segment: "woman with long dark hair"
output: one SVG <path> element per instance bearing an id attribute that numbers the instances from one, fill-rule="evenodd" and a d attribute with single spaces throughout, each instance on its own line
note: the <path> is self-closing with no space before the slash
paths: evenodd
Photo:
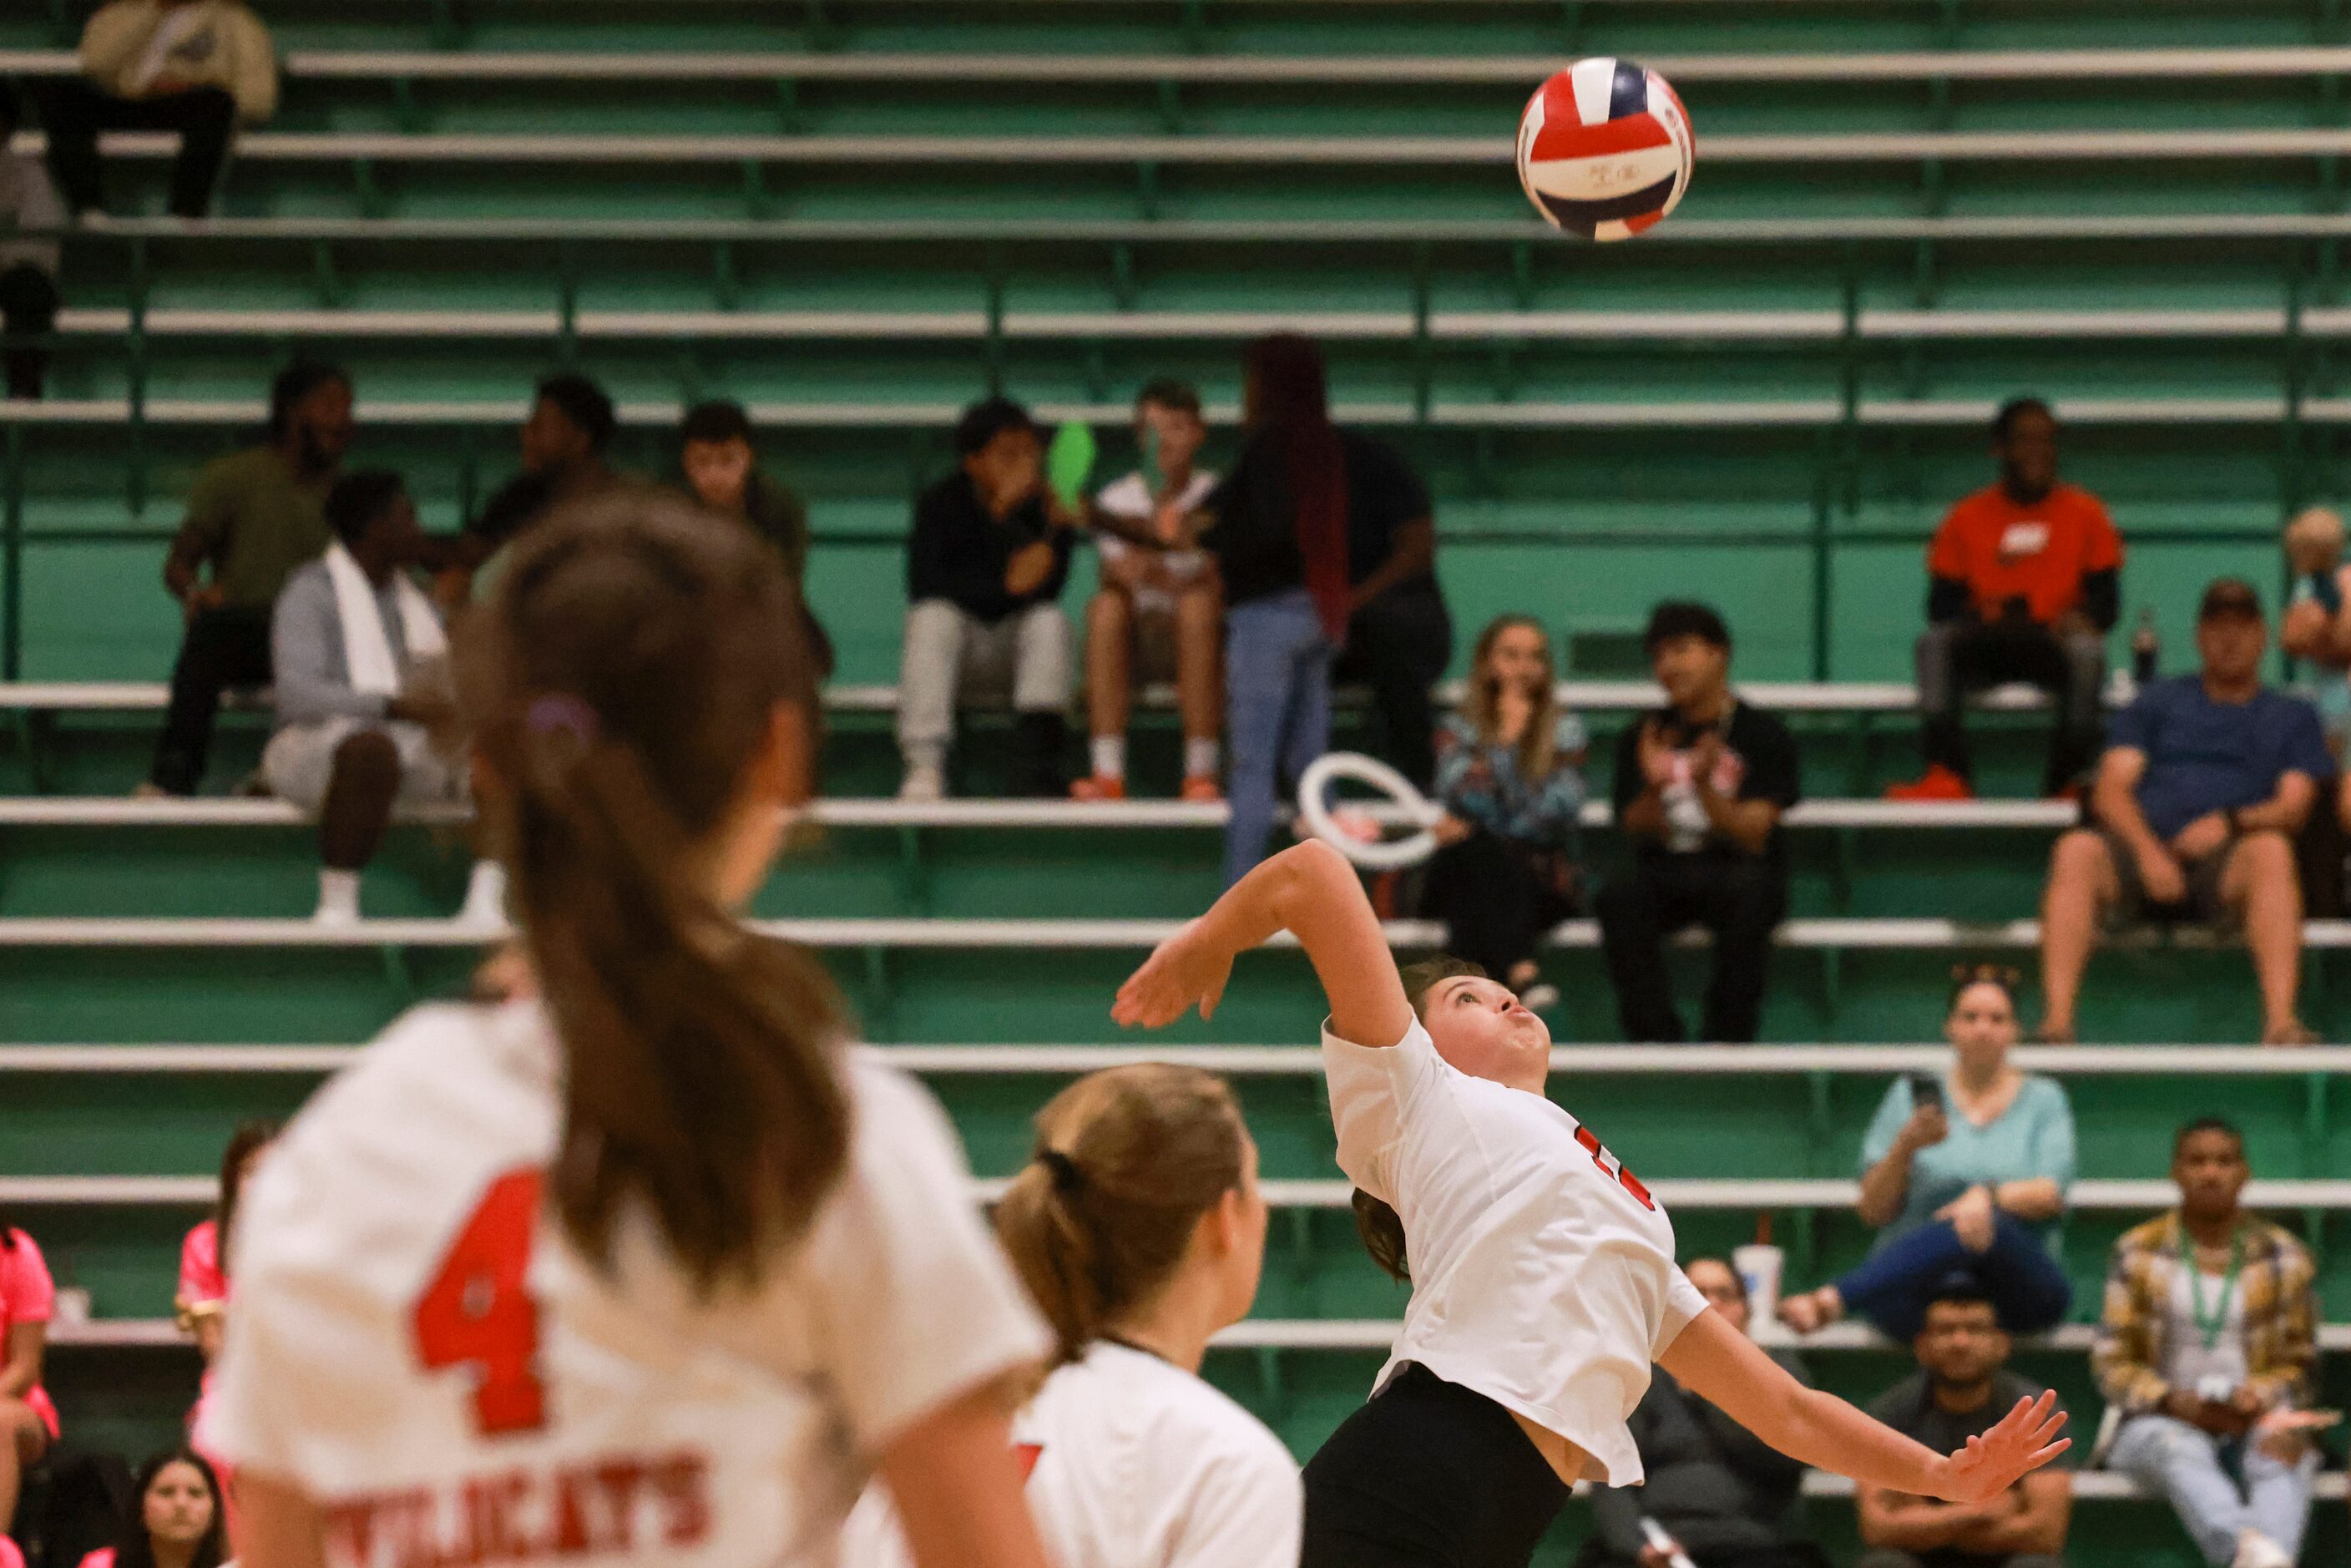
<path id="1" fill-rule="evenodd" d="M 1354 1183 L 1375 1258 L 1414 1285 L 1402 1331 L 1370 1402 L 1348 1418 L 1307 1467 L 1303 1568 L 1523 1568 L 1576 1480 L 1637 1484 L 1642 1463 L 1625 1427 L 1656 1364 L 1764 1442 L 1802 1461 L 1907 1493 L 1969 1502 L 1991 1496 L 2061 1451 L 2053 1394 L 2023 1402 L 1958 1454 L 1939 1457 L 1831 1396 L 1806 1388 L 1711 1311 L 1674 1261 L 1674 1229 L 1654 1196 L 1588 1129 L 1545 1096 L 1550 1030 L 1504 987 L 1458 961 L 1402 977 L 1354 871 L 1328 845 L 1310 840 L 1264 862 L 1157 951 L 1120 990 L 1113 1015 L 1122 1025 L 1158 1027 L 1219 1003 L 1235 958 L 1287 928 L 1305 949 L 1331 1004 L 1322 1045 L 1342 1167 Z"/>
<path id="2" fill-rule="evenodd" d="M 497 1008 L 430 1005 L 407 1015 L 308 1106 L 242 1196 L 233 1261 L 237 1290 L 205 1437 L 239 1467 L 241 1561 L 250 1568 L 319 1568 L 330 1527 L 340 1542 L 398 1541 L 402 1559 L 578 1557 L 645 1567 L 830 1564 L 848 1507 L 878 1469 L 924 1568 L 1042 1568 L 1007 1420 L 1050 1341 L 971 1205 L 967 1166 L 937 1104 L 907 1078 L 843 1051 L 852 1028 L 830 978 L 805 953 L 758 935 L 737 913 L 764 880 L 808 778 L 814 677 L 780 560 L 752 534 L 679 500 L 630 493 L 578 502 L 528 529 L 490 599 L 460 631 L 455 666 L 487 836 L 504 864 L 538 997 Z"/>
<path id="3" fill-rule="evenodd" d="M 133 1490 L 138 1512 L 113 1546 L 101 1548 L 85 1557 L 79 1568 L 219 1568 L 226 1558 L 225 1499 L 222 1486 L 208 1461 L 187 1448 L 165 1450 L 149 1458 L 136 1473 Z"/>

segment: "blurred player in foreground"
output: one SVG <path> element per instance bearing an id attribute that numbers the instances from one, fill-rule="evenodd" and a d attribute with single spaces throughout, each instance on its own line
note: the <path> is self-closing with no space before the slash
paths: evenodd
<path id="1" fill-rule="evenodd" d="M 238 1469 L 246 1568 L 439 1563 L 831 1565 L 841 1521 L 875 1469 L 892 1491 L 921 1568 L 1044 1568 L 1007 1426 L 1009 1393 L 1048 1353 L 1049 1338 L 970 1206 L 962 1154 L 935 1103 L 897 1073 L 843 1056 L 849 1024 L 826 977 L 804 955 L 756 936 L 734 914 L 761 883 L 808 771 L 811 673 L 780 564 L 755 538 L 676 502 L 631 495 L 587 501 L 531 531 L 457 653 L 484 810 L 543 998 L 492 1009 L 429 1005 L 404 1017 L 291 1125 L 246 1197 L 234 1249 L 237 1292 L 205 1435 Z"/>
<path id="2" fill-rule="evenodd" d="M 1353 870 L 1329 844 L 1310 840 L 1259 865 L 1151 957 L 1121 989 L 1113 1014 L 1122 1025 L 1166 1026 L 1195 1006 L 1213 1013 L 1237 956 L 1288 928 L 1308 953 L 1332 1007 L 1322 1044 L 1343 1167 L 1358 1186 L 1357 1214 L 1375 1259 L 1414 1284 L 1402 1332 L 1371 1401 L 1345 1421 L 1306 1469 L 1303 1568 L 1523 1568 L 1576 1479 L 1635 1485 L 1644 1473 L 1626 1425 L 1656 1364 L 1764 1442 L 1806 1463 L 1907 1493 L 1964 1502 L 1992 1495 L 2064 1450 L 2052 1396 L 2021 1402 L 1998 1424 L 1948 1458 L 1884 1427 L 1837 1397 L 1804 1387 L 1707 1305 L 1674 1261 L 1673 1227 L 1653 1196 L 1586 1128 L 1543 1095 L 1552 1047 L 1548 1028 L 1506 988 L 1464 963 L 1421 967 L 1410 993 Z"/>

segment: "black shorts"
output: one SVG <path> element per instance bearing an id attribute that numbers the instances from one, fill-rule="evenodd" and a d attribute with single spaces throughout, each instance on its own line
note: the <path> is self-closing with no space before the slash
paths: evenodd
<path id="1" fill-rule="evenodd" d="M 1371 1401 L 1349 1416 L 1306 1466 L 1302 1568 L 1525 1568 L 1570 1492 L 1510 1412 L 1483 1396 L 1442 1380 L 1418 1364 L 1407 1364 Z"/>

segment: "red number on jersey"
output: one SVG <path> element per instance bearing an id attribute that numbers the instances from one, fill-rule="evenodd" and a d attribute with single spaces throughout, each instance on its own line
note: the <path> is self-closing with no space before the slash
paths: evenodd
<path id="1" fill-rule="evenodd" d="M 493 1182 L 449 1249 L 432 1282 L 413 1310 L 413 1328 L 420 1360 L 430 1370 L 465 1366 L 475 1372 L 474 1407 L 477 1430 L 485 1436 L 537 1429 L 545 1423 L 545 1392 L 534 1366 L 538 1345 L 538 1304 L 528 1291 L 528 1274 L 541 1191 L 541 1174 L 536 1167 L 508 1171 Z"/>
<path id="2" fill-rule="evenodd" d="M 1648 1188 L 1614 1156 L 1607 1151 L 1594 1134 L 1579 1123 L 1575 1131 L 1576 1141 L 1591 1154 L 1596 1166 L 1615 1179 L 1624 1189 L 1646 1208 L 1655 1212 L 1656 1206 Z"/>

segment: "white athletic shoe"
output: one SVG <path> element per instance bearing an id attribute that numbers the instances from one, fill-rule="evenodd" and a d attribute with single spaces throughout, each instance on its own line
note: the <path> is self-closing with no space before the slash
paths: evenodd
<path id="1" fill-rule="evenodd" d="M 1539 1014 L 1549 1012 L 1562 1005 L 1562 994 L 1556 987 L 1546 982 L 1538 981 L 1520 994 L 1520 1001 L 1529 1009 Z"/>
<path id="2" fill-rule="evenodd" d="M 933 803 L 942 800 L 946 793 L 943 768 L 935 764 L 912 764 L 907 768 L 898 794 L 900 801 L 914 803 Z"/>
<path id="3" fill-rule="evenodd" d="M 2294 1568 L 2294 1560 L 2277 1543 L 2258 1530 L 2248 1528 L 2241 1532 L 2231 1568 Z"/>

